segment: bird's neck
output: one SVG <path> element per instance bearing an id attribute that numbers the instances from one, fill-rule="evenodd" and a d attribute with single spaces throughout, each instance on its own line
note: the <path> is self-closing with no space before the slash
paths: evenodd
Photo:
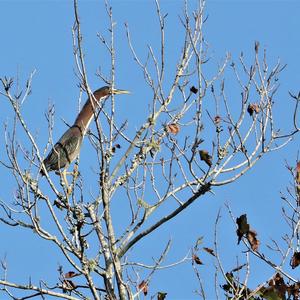
<path id="1" fill-rule="evenodd" d="M 96 111 L 97 105 L 97 101 L 99 101 L 100 97 L 95 97 L 95 95 L 93 96 L 97 99 L 88 99 L 81 110 L 76 119 L 74 123 L 74 125 L 79 127 L 84 135 L 86 132 L 94 116 L 94 112 Z"/>

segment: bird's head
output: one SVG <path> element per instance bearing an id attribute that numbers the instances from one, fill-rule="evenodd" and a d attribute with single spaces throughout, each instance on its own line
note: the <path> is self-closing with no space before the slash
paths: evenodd
<path id="1" fill-rule="evenodd" d="M 113 94 L 129 94 L 130 92 L 126 90 L 116 89 L 113 88 L 109 86 L 104 86 L 95 91 L 93 94 L 96 99 L 99 100 L 102 98 L 109 96 Z"/>

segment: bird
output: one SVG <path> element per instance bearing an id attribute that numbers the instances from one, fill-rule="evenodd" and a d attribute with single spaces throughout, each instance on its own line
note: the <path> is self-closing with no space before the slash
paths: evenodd
<path id="1" fill-rule="evenodd" d="M 113 94 L 129 94 L 130 92 L 126 90 L 115 89 L 109 86 L 105 86 L 94 91 L 92 97 L 88 98 L 81 110 L 77 116 L 74 123 L 61 137 L 58 141 L 53 147 L 43 162 L 40 172 L 42 176 L 45 176 L 45 168 L 47 172 L 52 171 L 58 171 L 63 168 L 65 171 L 72 162 L 79 154 L 83 139 L 86 133 L 90 123 L 94 116 L 94 112 L 97 106 L 97 103 L 103 99 Z M 66 177 L 65 172 L 64 174 L 64 179 Z"/>

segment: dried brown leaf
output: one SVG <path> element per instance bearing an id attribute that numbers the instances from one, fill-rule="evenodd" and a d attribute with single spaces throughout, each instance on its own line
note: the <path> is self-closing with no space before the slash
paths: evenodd
<path id="1" fill-rule="evenodd" d="M 202 159 L 210 168 L 212 165 L 212 156 L 208 153 L 209 152 L 205 150 L 201 150 L 199 151 L 200 157 L 201 161 Z"/>
<path id="2" fill-rule="evenodd" d="M 296 283 L 291 285 L 287 287 L 287 291 L 289 298 L 287 299 L 291 299 L 293 296 L 293 299 L 299 299 L 300 293 L 300 282 L 298 282 Z"/>
<path id="3" fill-rule="evenodd" d="M 180 126 L 177 124 L 173 123 L 166 126 L 168 132 L 176 135 L 177 134 L 178 134 L 180 130 Z"/>
<path id="4" fill-rule="evenodd" d="M 168 293 L 162 292 L 158 292 L 157 296 L 157 300 L 164 300 L 166 298 L 167 294 Z"/>
<path id="5" fill-rule="evenodd" d="M 111 152 L 112 150 L 113 155 L 116 151 L 116 150 L 121 148 L 120 144 L 117 144 L 113 146 Z"/>
<path id="6" fill-rule="evenodd" d="M 280 273 L 276 273 L 274 277 L 268 282 L 269 286 L 263 290 L 263 293 L 264 299 L 286 299 L 285 295 L 288 290 L 289 290 L 289 286 L 286 284 L 285 283 L 283 278 Z"/>
<path id="7" fill-rule="evenodd" d="M 257 251 L 259 246 L 260 242 L 257 238 L 257 234 L 254 230 L 250 229 L 250 225 L 247 222 L 247 216 L 248 215 L 244 214 L 242 215 L 236 219 L 236 222 L 238 226 L 238 228 L 236 232 L 238 237 L 238 243 L 240 243 L 241 239 L 244 237 L 246 237 L 253 251 Z"/>
<path id="8" fill-rule="evenodd" d="M 203 247 L 204 250 L 213 256 L 216 256 L 213 249 L 205 247 Z"/>
<path id="9" fill-rule="evenodd" d="M 256 103 L 250 103 L 248 106 L 247 111 L 251 117 L 254 113 L 256 113 L 256 114 L 260 112 L 260 106 Z"/>
<path id="10" fill-rule="evenodd" d="M 238 226 L 238 228 L 236 232 L 238 237 L 238 244 L 239 244 L 243 236 L 247 234 L 250 228 L 249 224 L 247 222 L 247 216 L 248 215 L 244 214 L 242 215 L 236 219 L 236 222 Z"/>
<path id="11" fill-rule="evenodd" d="M 72 278 L 81 275 L 77 273 L 74 272 L 74 271 L 70 271 L 68 272 L 63 276 L 68 279 L 68 278 Z"/>
<path id="12" fill-rule="evenodd" d="M 148 284 L 147 282 L 143 280 L 138 286 L 138 289 L 142 290 L 145 296 L 148 294 Z"/>
<path id="13" fill-rule="evenodd" d="M 193 261 L 197 264 L 199 265 L 203 265 L 203 263 L 197 255 L 193 254 L 192 257 Z"/>
<path id="14" fill-rule="evenodd" d="M 300 161 L 297 162 L 296 171 L 296 176 L 297 192 L 299 198 L 300 196 Z"/>
<path id="15" fill-rule="evenodd" d="M 255 251 L 257 251 L 259 247 L 260 242 L 257 238 L 257 233 L 253 230 L 250 229 L 247 233 L 247 235 L 246 236 L 248 241 L 250 245 L 252 250 Z"/>
<path id="16" fill-rule="evenodd" d="M 292 268 L 293 269 L 294 269 L 299 266 L 300 262 L 300 252 L 294 252 L 294 253 L 291 259 L 290 264 Z"/>
<path id="17" fill-rule="evenodd" d="M 222 120 L 220 116 L 218 115 L 217 114 L 214 118 L 214 121 L 215 125 L 218 125 L 221 121 Z"/>
<path id="18" fill-rule="evenodd" d="M 192 93 L 197 94 L 198 90 L 195 86 L 192 86 L 190 89 L 190 90 Z"/>

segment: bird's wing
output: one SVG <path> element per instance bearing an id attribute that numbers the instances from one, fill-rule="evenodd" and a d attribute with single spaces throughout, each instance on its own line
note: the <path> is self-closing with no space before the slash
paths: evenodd
<path id="1" fill-rule="evenodd" d="M 80 128 L 73 126 L 66 131 L 55 145 L 48 155 L 44 161 L 45 166 L 47 171 L 56 170 L 63 168 L 71 163 L 76 157 L 78 155 L 83 138 Z"/>
<path id="2" fill-rule="evenodd" d="M 67 160 L 67 163 L 70 164 L 76 157 L 78 155 L 83 138 L 81 131 L 77 126 L 73 126 L 67 130 L 56 144 L 55 146 L 60 147 L 59 152 L 61 156 L 62 157 Z"/>

